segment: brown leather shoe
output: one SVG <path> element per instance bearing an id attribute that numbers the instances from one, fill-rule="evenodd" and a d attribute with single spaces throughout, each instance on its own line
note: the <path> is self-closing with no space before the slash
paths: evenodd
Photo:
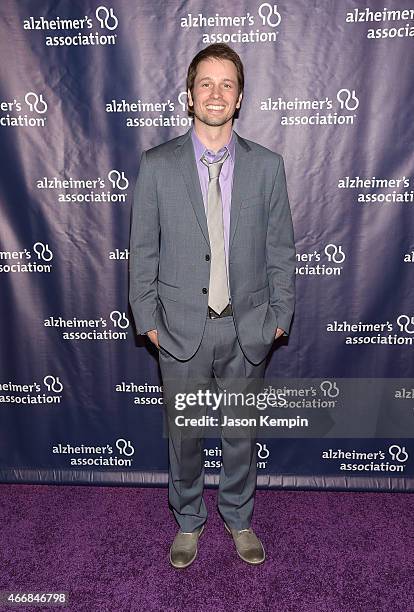
<path id="1" fill-rule="evenodd" d="M 255 565 L 263 563 L 266 557 L 262 543 L 257 537 L 251 528 L 239 530 L 231 529 L 224 523 L 226 529 L 233 538 L 238 556 L 244 561 L 250 564 Z"/>
<path id="2" fill-rule="evenodd" d="M 204 524 L 199 528 L 192 532 L 186 533 L 179 530 L 175 537 L 171 547 L 169 557 L 171 565 L 175 568 L 179 569 L 183 569 L 189 566 L 196 558 L 198 550 L 197 546 L 199 537 L 200 537 L 204 530 Z"/>

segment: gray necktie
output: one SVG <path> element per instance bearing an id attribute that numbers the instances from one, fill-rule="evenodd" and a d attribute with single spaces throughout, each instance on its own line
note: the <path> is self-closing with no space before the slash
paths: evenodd
<path id="1" fill-rule="evenodd" d="M 209 173 L 208 198 L 207 207 L 207 221 L 211 252 L 211 258 L 208 305 L 218 314 L 222 312 L 229 302 L 229 298 L 224 241 L 223 210 L 222 206 L 221 191 L 219 183 L 219 177 L 222 166 L 229 154 L 227 150 L 222 158 L 217 162 L 209 163 L 204 156 L 200 160 L 208 167 Z"/>

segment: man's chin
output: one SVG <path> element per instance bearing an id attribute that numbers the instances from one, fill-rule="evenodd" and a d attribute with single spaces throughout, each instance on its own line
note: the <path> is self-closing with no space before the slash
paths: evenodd
<path id="1" fill-rule="evenodd" d="M 231 118 L 233 117 L 216 117 L 205 116 L 201 117 L 198 117 L 199 120 L 206 125 L 218 127 L 224 125 L 233 119 Z"/>

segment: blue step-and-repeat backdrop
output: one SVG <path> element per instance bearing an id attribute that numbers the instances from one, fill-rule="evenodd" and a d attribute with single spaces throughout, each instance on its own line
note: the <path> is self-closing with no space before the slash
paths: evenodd
<path id="1" fill-rule="evenodd" d="M 267 379 L 299 380 L 301 388 L 292 395 L 288 414 L 298 416 L 303 405 L 323 412 L 323 433 L 310 438 L 296 427 L 275 437 L 257 439 L 259 486 L 336 489 L 414 490 L 414 387 L 413 372 L 414 306 L 413 276 L 414 270 L 414 5 L 408 1 L 292 0 L 280 2 L 172 0 L 2 0 L 0 7 L 1 91 L 0 204 L 0 479 L 4 482 L 26 482 L 158 485 L 167 482 L 167 446 L 163 431 L 162 391 L 156 350 L 141 336 L 137 337 L 128 303 L 128 249 L 133 193 L 142 151 L 184 133 L 190 128 L 185 83 L 188 64 L 198 51 L 212 42 L 226 42 L 239 53 L 245 65 L 246 81 L 243 104 L 234 128 L 241 135 L 280 153 L 284 156 L 297 248 L 297 309 L 289 338 L 276 342 L 267 362 Z M 209 437 L 204 448 L 207 484 L 216 485 L 220 458 L 220 440 Z"/>

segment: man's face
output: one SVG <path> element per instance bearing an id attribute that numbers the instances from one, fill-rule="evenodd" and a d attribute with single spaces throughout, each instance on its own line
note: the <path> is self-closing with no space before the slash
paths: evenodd
<path id="1" fill-rule="evenodd" d="M 242 93 L 238 94 L 237 70 L 232 61 L 226 59 L 208 58 L 198 64 L 197 71 L 194 83 L 193 94 L 188 90 L 188 103 L 193 106 L 193 110 L 196 118 L 204 124 L 212 126 L 220 126 L 232 120 L 236 110 L 241 107 Z"/>

